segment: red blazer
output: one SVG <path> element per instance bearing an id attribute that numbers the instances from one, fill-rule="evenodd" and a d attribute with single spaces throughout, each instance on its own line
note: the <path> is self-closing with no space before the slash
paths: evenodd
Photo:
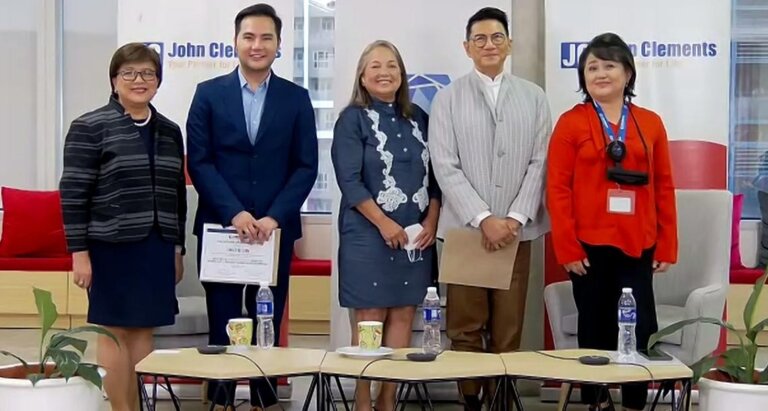
<path id="1" fill-rule="evenodd" d="M 640 257 L 643 250 L 656 245 L 654 260 L 672 263 L 676 262 L 678 249 L 675 194 L 666 132 L 662 120 L 655 112 L 631 104 L 626 137 L 627 155 L 622 164 L 625 169 L 648 171 L 649 183 L 644 186 L 620 186 L 622 190 L 635 191 L 635 211 L 633 215 L 620 215 L 607 212 L 608 189 L 618 188 L 618 184 L 607 179 L 607 168 L 614 163 L 608 158 L 605 150 L 608 140 L 604 136 L 602 126 L 591 103 L 583 103 L 575 106 L 560 117 L 556 125 L 550 142 L 547 165 L 546 202 L 551 218 L 553 243 L 558 262 L 564 264 L 587 258 L 580 241 L 592 245 L 609 245 L 619 248 L 630 257 Z M 648 151 L 647 157 L 637 128 L 642 132 Z M 615 134 L 618 128 L 613 124 Z"/>

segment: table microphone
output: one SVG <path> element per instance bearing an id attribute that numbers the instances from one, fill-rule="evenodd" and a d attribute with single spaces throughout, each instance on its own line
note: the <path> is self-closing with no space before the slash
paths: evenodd
<path id="1" fill-rule="evenodd" d="M 586 356 L 582 356 L 577 359 L 581 364 L 588 365 L 597 366 L 606 365 L 610 363 L 610 359 L 608 357 L 595 355 L 588 355 Z"/>
<path id="2" fill-rule="evenodd" d="M 407 353 L 406 357 L 408 360 L 418 362 L 430 362 L 436 360 L 436 354 L 432 353 L 417 352 Z"/>
<path id="3" fill-rule="evenodd" d="M 227 348 L 225 347 L 227 346 L 215 345 L 207 345 L 209 346 L 205 346 L 197 347 L 197 350 L 200 354 L 209 355 L 225 353 Z"/>

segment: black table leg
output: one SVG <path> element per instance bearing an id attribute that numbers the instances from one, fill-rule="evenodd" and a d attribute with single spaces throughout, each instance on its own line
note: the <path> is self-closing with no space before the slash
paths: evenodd
<path id="1" fill-rule="evenodd" d="M 430 411 L 434 411 L 434 408 L 431 399 L 431 397 L 428 391 L 427 387 L 427 383 L 422 383 L 421 385 L 423 389 L 426 400 Z"/>
<path id="2" fill-rule="evenodd" d="M 515 404 L 516 409 L 519 411 L 524 411 L 524 408 L 518 391 L 516 387 L 516 379 L 512 378 L 511 381 L 512 396 Z"/>
<path id="3" fill-rule="evenodd" d="M 170 398 L 173 403 L 175 411 L 180 411 L 181 409 L 181 404 L 179 399 L 175 394 L 173 391 L 172 386 L 167 376 L 164 376 L 163 378 L 165 382 L 167 390 L 169 394 Z"/>
<path id="4" fill-rule="evenodd" d="M 309 409 L 310 403 L 315 390 L 318 383 L 317 381 L 319 377 L 316 374 L 312 379 L 311 383 L 309 387 L 308 392 L 303 405 L 302 411 L 308 411 Z M 319 410 L 319 405 L 318 408 Z"/>
<path id="5" fill-rule="evenodd" d="M 489 410 L 495 410 L 497 406 L 497 402 L 501 392 L 504 388 L 505 381 L 505 377 L 501 376 L 503 377 L 499 377 L 499 379 L 496 385 L 496 389 L 494 390 L 494 394 L 489 405 Z"/>
<path id="6" fill-rule="evenodd" d="M 425 402 L 421 394 L 420 384 L 416 383 L 418 384 L 414 384 L 414 390 L 416 394 L 420 406 L 422 410 L 422 411 L 426 410 L 425 406 Z"/>
<path id="7" fill-rule="evenodd" d="M 407 384 L 407 390 L 406 388 L 404 399 L 401 405 L 400 411 L 405 411 L 411 391 L 413 387 L 411 383 L 409 382 L 410 383 L 405 383 L 403 384 Z"/>
<path id="8" fill-rule="evenodd" d="M 338 388 L 341 400 L 344 406 L 345 411 L 350 411 L 350 409 L 345 395 L 340 381 L 340 378 L 337 376 L 334 377 L 336 384 L 337 388 Z"/>
<path id="9" fill-rule="evenodd" d="M 148 393 L 144 384 L 143 377 L 142 375 L 139 375 L 137 379 L 137 386 L 139 394 L 139 402 L 140 410 L 144 411 L 145 407 L 147 411 L 154 411 L 154 404 L 151 403 Z"/>

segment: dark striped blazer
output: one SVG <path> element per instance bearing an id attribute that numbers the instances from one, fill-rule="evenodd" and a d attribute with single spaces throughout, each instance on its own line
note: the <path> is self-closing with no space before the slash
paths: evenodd
<path id="1" fill-rule="evenodd" d="M 131 118 L 115 98 L 111 98 L 107 105 L 83 115 L 72 122 L 64 144 L 64 168 L 60 183 L 60 190 L 65 231 L 69 252 L 87 251 L 87 239 L 95 239 L 110 242 L 128 242 L 145 238 L 153 227 L 156 213 L 162 237 L 183 247 L 187 206 L 183 140 L 179 126 L 160 114 L 150 104 L 155 135 L 155 184 L 153 188 L 149 157 L 143 141 Z"/>

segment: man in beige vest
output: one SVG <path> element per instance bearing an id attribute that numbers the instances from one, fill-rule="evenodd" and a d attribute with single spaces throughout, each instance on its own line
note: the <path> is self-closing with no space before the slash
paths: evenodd
<path id="1" fill-rule="evenodd" d="M 503 11 L 493 8 L 483 8 L 470 18 L 466 28 L 465 51 L 474 63 L 474 69 L 437 94 L 432 104 L 429 132 L 429 145 L 435 174 L 444 196 L 437 237 L 443 238 L 449 229 L 473 227 L 482 231 L 483 247 L 494 253 L 519 240 L 519 246 L 508 290 L 451 284 L 447 285 L 447 332 L 454 350 L 497 353 L 517 350 L 520 346 L 530 262 L 530 241 L 544 234 L 548 228 L 543 202 L 545 159 L 551 128 L 551 116 L 547 100 L 541 88 L 534 84 L 504 72 L 504 64 L 511 47 L 507 16 Z M 477 380 L 460 383 L 466 409 L 479 410 L 481 385 Z"/>

